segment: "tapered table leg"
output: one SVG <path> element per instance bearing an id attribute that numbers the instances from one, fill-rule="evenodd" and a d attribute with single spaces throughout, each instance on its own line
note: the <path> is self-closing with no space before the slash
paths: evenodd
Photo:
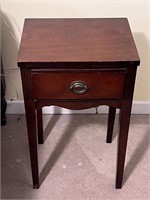
<path id="1" fill-rule="evenodd" d="M 38 161 L 37 144 L 36 127 L 36 118 L 35 107 L 34 102 L 31 102 L 25 101 L 26 113 L 27 128 L 28 132 L 29 148 L 30 153 L 31 167 L 32 172 L 33 186 L 34 189 L 38 189 L 40 185 L 39 182 L 39 176 L 38 165 Z"/>
<path id="2" fill-rule="evenodd" d="M 133 95 L 135 81 L 136 73 L 136 68 L 127 68 L 126 73 L 127 73 L 126 77 L 126 81 L 125 88 L 124 97 L 122 101 L 122 104 L 120 112 L 120 130 L 118 140 L 118 146 L 117 161 L 117 165 L 116 182 L 116 188 L 118 189 L 122 188 L 123 175 L 124 169 L 125 160 L 127 144 L 129 127 L 130 121 L 131 112 Z"/>
<path id="3" fill-rule="evenodd" d="M 42 108 L 38 108 L 37 111 L 37 121 L 38 135 L 38 142 L 39 144 L 43 144 L 44 143 L 43 132 L 43 125 L 42 112 Z"/>
<path id="4" fill-rule="evenodd" d="M 107 143 L 111 143 L 112 141 L 113 130 L 115 118 L 116 110 L 116 108 L 110 106 L 109 109 L 108 123 L 107 136 L 106 141 Z"/>
<path id="5" fill-rule="evenodd" d="M 128 134 L 130 121 L 131 109 L 131 105 L 128 103 L 124 103 L 124 104 L 121 110 L 120 115 L 120 131 L 118 139 L 118 151 L 117 162 L 117 166 L 116 183 L 116 188 L 120 189 L 122 186 L 123 175 L 125 159 L 127 144 Z"/>

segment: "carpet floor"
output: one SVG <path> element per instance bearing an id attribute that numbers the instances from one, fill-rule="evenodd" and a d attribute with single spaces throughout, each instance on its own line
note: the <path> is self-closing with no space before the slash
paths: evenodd
<path id="1" fill-rule="evenodd" d="M 39 165 L 41 186 L 38 190 L 32 190 L 32 184 L 30 164 L 26 125 L 25 115 L 7 115 L 7 125 L 1 128 L 1 156 L 1 199 L 31 199 L 54 200 L 146 200 L 150 199 L 150 193 L 149 146 L 149 115 L 132 115 L 131 120 L 124 174 L 123 189 L 115 189 L 117 140 L 119 128 L 118 127 L 118 116 L 116 116 L 113 138 L 112 144 L 106 144 L 107 120 L 107 115 L 43 115 L 45 144 L 38 144 Z"/>

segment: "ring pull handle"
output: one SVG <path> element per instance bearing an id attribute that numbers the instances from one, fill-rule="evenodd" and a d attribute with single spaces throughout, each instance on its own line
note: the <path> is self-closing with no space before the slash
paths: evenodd
<path id="1" fill-rule="evenodd" d="M 88 91 L 88 87 L 87 83 L 86 83 L 82 81 L 78 80 L 73 82 L 70 84 L 70 91 L 75 94 L 80 94 L 78 95 L 83 94 L 84 94 Z"/>

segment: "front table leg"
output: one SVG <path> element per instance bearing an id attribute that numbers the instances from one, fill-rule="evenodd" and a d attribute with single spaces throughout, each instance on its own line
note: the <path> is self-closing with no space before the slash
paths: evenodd
<path id="1" fill-rule="evenodd" d="M 117 189 L 121 189 L 122 187 L 123 174 L 124 168 L 125 159 L 127 143 L 129 127 L 131 111 L 131 105 L 124 103 L 124 104 L 120 112 L 120 131 L 118 139 L 118 149 L 117 166 L 116 183 L 116 187 Z"/>
<path id="2" fill-rule="evenodd" d="M 118 138 L 118 149 L 117 166 L 116 183 L 116 187 L 117 189 L 121 189 L 122 187 L 123 174 L 124 168 L 125 159 L 126 151 L 128 136 L 129 127 L 130 119 L 130 111 L 127 111 L 125 107 L 125 106 L 121 109 L 120 114 L 120 132 Z"/>
<path id="3" fill-rule="evenodd" d="M 118 139 L 118 149 L 117 164 L 116 183 L 116 188 L 119 189 L 122 187 L 123 174 L 124 168 L 125 159 L 127 143 L 128 135 L 130 120 L 132 103 L 134 88 L 136 73 L 136 67 L 130 67 L 132 68 L 127 68 L 126 73 L 126 80 L 125 84 L 124 97 L 122 101 L 122 106 L 120 112 L 120 131 Z"/>
<path id="4" fill-rule="evenodd" d="M 34 189 L 38 189 L 40 185 L 39 184 L 39 179 L 38 162 L 37 145 L 36 125 L 36 121 L 35 106 L 33 101 L 25 101 L 26 113 L 27 128 L 28 132 L 29 148 L 30 153 L 31 167 L 32 172 L 33 186 Z"/>

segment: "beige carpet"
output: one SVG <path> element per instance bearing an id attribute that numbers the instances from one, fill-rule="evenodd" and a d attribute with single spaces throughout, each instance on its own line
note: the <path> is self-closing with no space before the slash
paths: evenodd
<path id="1" fill-rule="evenodd" d="M 125 168 L 123 188 L 120 190 L 115 189 L 116 155 L 118 126 L 118 115 L 116 118 L 114 133 L 114 138 L 112 144 L 105 143 L 107 122 L 107 115 L 44 115 L 45 132 L 46 142 L 42 145 L 38 145 L 39 149 L 39 163 L 41 174 L 41 180 L 42 184 L 39 190 L 33 190 L 32 186 L 29 155 L 25 116 L 23 115 L 7 115 L 7 125 L 2 128 L 2 171 L 2 179 L 1 183 L 2 191 L 2 199 L 23 199 L 78 200 L 146 200 L 150 199 L 150 187 L 149 183 L 150 177 L 149 160 L 148 156 L 149 146 L 149 132 L 148 128 L 149 124 L 149 119 L 148 115 L 132 115 Z"/>

